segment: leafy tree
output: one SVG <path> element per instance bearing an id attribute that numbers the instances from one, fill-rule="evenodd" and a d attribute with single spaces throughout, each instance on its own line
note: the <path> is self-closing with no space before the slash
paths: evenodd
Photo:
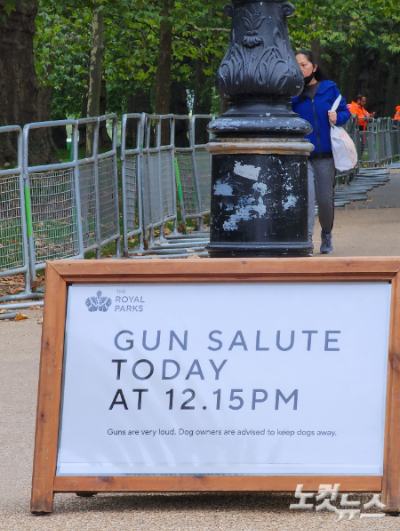
<path id="1" fill-rule="evenodd" d="M 122 113 L 128 109 L 167 112 L 169 99 L 174 109 L 185 91 L 191 94 L 194 113 L 208 113 L 216 101 L 213 89 L 214 77 L 228 44 L 231 20 L 223 14 L 221 0 L 159 0 L 152 2 L 141 0 L 69 0 L 61 3 L 54 0 L 37 0 L 33 2 L 14 0 L 0 0 L 4 15 L 0 24 L 0 59 L 9 70 L 0 80 L 1 107 L 0 123 L 33 121 L 47 115 L 48 99 L 51 90 L 52 118 L 85 115 L 91 103 L 96 105 L 88 114 L 98 114 L 99 82 L 107 89 L 107 110 Z M 366 92 L 371 102 L 383 111 L 385 103 L 391 101 L 400 88 L 400 35 L 400 13 L 397 0 L 294 0 L 297 13 L 288 21 L 293 48 L 312 47 L 329 77 L 338 82 L 348 99 L 361 90 Z M 95 44 L 92 27 L 95 16 L 103 20 L 103 46 Z M 20 45 L 7 47 L 5 36 L 7 32 Z M 160 40 L 165 29 L 169 32 L 170 45 L 164 46 Z M 32 63 L 32 39 L 34 44 L 36 74 L 26 61 Z M 17 78 L 19 87 L 30 87 L 11 94 Z M 185 88 L 170 93 L 170 86 Z M 19 115 L 15 117 L 10 114 L 17 106 Z M 30 23 L 23 18 L 30 9 Z M 15 97 L 24 103 L 14 106 Z M 163 61 L 167 66 L 165 74 L 161 68 Z M 28 112 L 24 117 L 19 116 L 25 108 Z M 17 49 L 21 51 L 21 57 L 16 58 Z M 36 16 L 36 29 L 31 25 Z"/>
<path id="2" fill-rule="evenodd" d="M 38 8 L 38 1 L 0 0 L 0 109 L 0 125 L 12 125 L 17 124 L 23 127 L 26 123 L 39 121 L 47 113 L 43 106 L 45 99 L 40 99 L 39 85 L 34 66 L 33 51 L 33 42 L 35 30 L 35 19 Z M 34 132 L 30 136 L 30 164 L 38 164 L 50 160 L 53 146 L 47 133 L 41 135 Z M 9 135 L 0 135 L 0 162 L 16 161 L 16 151 Z"/>
<path id="3" fill-rule="evenodd" d="M 346 0 L 342 1 L 336 0 L 325 1 L 321 0 L 295 0 L 296 14 L 289 22 L 291 37 L 295 48 L 302 47 L 311 47 L 317 54 L 318 61 L 330 77 L 339 83 L 346 98 L 350 99 L 360 92 L 365 92 L 374 108 L 380 115 L 391 114 L 395 96 L 400 90 L 399 62 L 400 50 L 400 13 L 397 0 Z"/>

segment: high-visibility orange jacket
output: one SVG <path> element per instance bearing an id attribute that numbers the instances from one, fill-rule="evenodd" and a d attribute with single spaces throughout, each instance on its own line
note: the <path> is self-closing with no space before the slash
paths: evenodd
<path id="1" fill-rule="evenodd" d="M 400 120 L 400 105 L 396 107 L 396 113 L 394 117 L 395 120 Z"/>
<path id="2" fill-rule="evenodd" d="M 360 127 L 362 127 L 365 131 L 366 127 L 366 122 L 365 118 L 369 117 L 370 115 L 367 111 L 358 104 L 354 102 L 350 103 L 352 104 L 348 104 L 348 107 L 351 114 L 353 114 L 357 115 Z"/>

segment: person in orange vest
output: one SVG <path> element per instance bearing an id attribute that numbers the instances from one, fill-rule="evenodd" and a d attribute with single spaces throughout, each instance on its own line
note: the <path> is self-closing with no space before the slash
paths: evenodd
<path id="1" fill-rule="evenodd" d="M 348 104 L 348 108 L 351 114 L 355 114 L 358 118 L 360 130 L 366 130 L 366 118 L 375 116 L 375 112 L 371 114 L 366 111 L 365 106 L 367 101 L 365 95 L 359 94 L 356 99 L 356 102 L 353 101 L 351 104 Z"/>
<path id="2" fill-rule="evenodd" d="M 394 117 L 395 120 L 400 120 L 400 105 L 396 107 L 396 113 Z"/>

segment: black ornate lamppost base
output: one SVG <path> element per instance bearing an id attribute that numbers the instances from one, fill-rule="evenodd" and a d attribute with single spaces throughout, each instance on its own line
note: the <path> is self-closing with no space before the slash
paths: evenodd
<path id="1" fill-rule="evenodd" d="M 299 244 L 295 242 L 288 242 L 288 244 L 279 244 L 267 246 L 267 244 L 264 246 L 253 244 L 243 244 L 243 246 L 237 245 L 227 245 L 209 244 L 207 248 L 211 258 L 256 258 L 289 257 L 305 257 L 309 256 L 312 248 L 307 244 Z"/>
<path id="2" fill-rule="evenodd" d="M 312 250 L 308 233 L 308 206 L 307 159 L 313 147 L 303 136 L 311 131 L 311 126 L 291 110 L 290 97 L 299 94 L 303 87 L 303 77 L 290 46 L 286 18 L 294 12 L 294 7 L 283 0 L 237 0 L 225 8 L 225 13 L 233 18 L 230 44 L 217 74 L 216 87 L 220 94 L 230 99 L 229 110 L 219 118 L 210 123 L 208 129 L 215 137 L 207 146 L 212 158 L 211 218 L 209 252 L 211 257 L 243 257 L 308 256 Z"/>
<path id="3" fill-rule="evenodd" d="M 221 257 L 304 256 L 309 255 L 311 250 L 308 237 L 307 210 L 307 162 L 305 156 L 309 147 L 308 142 L 281 138 L 276 140 L 270 139 L 231 140 L 225 139 L 210 143 L 208 148 L 212 155 L 212 192 L 210 242 L 208 250 L 212 257 Z"/>

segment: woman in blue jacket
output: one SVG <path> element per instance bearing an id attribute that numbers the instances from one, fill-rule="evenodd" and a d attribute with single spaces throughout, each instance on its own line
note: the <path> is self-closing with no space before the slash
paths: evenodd
<path id="1" fill-rule="evenodd" d="M 296 53 L 296 57 L 304 77 L 305 87 L 301 95 L 292 99 L 292 109 L 313 126 L 313 132 L 305 137 L 316 147 L 310 156 L 308 168 L 309 190 L 309 234 L 311 242 L 314 230 L 315 214 L 314 210 L 315 200 L 317 199 L 319 219 L 322 228 L 320 253 L 329 253 L 333 251 L 332 232 L 334 217 L 334 190 L 335 168 L 333 159 L 330 132 L 330 122 L 339 126 L 344 125 L 351 116 L 343 97 L 336 113 L 330 110 L 340 93 L 335 83 L 324 79 L 314 59 L 312 52 L 305 50 L 301 50 Z"/>

